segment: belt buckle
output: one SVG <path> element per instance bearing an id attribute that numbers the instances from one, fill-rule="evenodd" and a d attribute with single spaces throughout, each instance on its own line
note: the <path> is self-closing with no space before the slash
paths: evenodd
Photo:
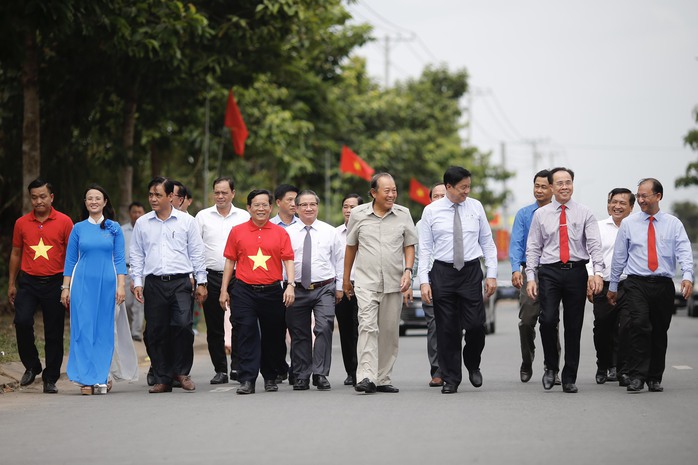
<path id="1" fill-rule="evenodd" d="M 559 269 L 568 270 L 573 268 L 573 264 L 571 263 L 562 263 Z"/>
<path id="2" fill-rule="evenodd" d="M 316 284 L 312 283 L 305 289 L 309 290 L 313 290 L 315 289 L 315 285 Z"/>
<path id="3" fill-rule="evenodd" d="M 168 282 L 172 280 L 172 275 L 162 275 L 161 278 L 162 281 Z"/>

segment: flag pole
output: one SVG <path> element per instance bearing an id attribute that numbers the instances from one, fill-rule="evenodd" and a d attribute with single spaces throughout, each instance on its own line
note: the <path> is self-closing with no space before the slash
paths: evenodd
<path id="1" fill-rule="evenodd" d="M 325 221 L 329 223 L 331 214 L 331 196 L 330 173 L 330 151 L 325 149 Z"/>

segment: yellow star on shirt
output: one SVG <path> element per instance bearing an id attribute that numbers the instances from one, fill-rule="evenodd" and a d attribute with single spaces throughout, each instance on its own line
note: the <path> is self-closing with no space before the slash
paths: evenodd
<path id="1" fill-rule="evenodd" d="M 43 238 L 40 238 L 39 244 L 35 246 L 31 246 L 29 247 L 35 251 L 34 261 L 35 260 L 40 257 L 43 257 L 48 260 L 49 259 L 47 251 L 54 247 L 50 245 L 45 245 L 43 242 Z"/>
<path id="2" fill-rule="evenodd" d="M 261 267 L 268 271 L 267 265 L 266 264 L 267 260 L 272 257 L 263 254 L 260 247 L 258 250 L 257 255 L 252 256 L 248 256 L 254 263 L 252 271 L 253 269 L 253 272 L 256 268 Z"/>

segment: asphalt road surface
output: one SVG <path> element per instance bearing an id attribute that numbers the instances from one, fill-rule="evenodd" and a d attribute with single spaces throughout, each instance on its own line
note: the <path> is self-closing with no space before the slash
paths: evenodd
<path id="1" fill-rule="evenodd" d="M 197 384 L 196 393 L 147 394 L 144 368 L 141 381 L 134 384 L 117 384 L 107 396 L 80 396 L 78 388 L 63 388 L 58 395 L 42 395 L 38 386 L 0 396 L 0 464 L 68 463 L 125 464 L 273 463 L 278 464 L 477 464 L 591 464 L 696 464 L 698 452 L 698 320 L 679 313 L 672 322 L 663 393 L 628 393 L 614 383 L 595 385 L 595 357 L 593 349 L 591 307 L 587 307 L 577 394 L 564 394 L 558 385 L 551 392 L 542 389 L 542 349 L 538 353 L 531 382 L 524 384 L 519 381 L 520 352 L 518 346 L 517 312 L 514 301 L 503 301 L 498 308 L 496 333 L 487 337 L 482 366 L 484 385 L 476 390 L 465 380 L 455 395 L 441 395 L 439 388 L 430 388 L 424 332 L 409 332 L 402 340 L 392 383 L 402 390 L 397 394 L 359 394 L 341 384 L 344 377 L 337 332 L 334 344 L 331 392 L 293 391 L 285 382 L 277 393 L 264 393 L 260 378 L 255 395 L 235 395 L 236 382 L 219 388 L 208 384 L 212 372 L 207 353 L 197 352 L 192 376 Z"/>

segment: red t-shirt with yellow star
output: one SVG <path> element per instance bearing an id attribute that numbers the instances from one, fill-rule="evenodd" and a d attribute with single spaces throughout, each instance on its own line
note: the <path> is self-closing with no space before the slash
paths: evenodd
<path id="1" fill-rule="evenodd" d="M 259 285 L 271 284 L 280 281 L 283 277 L 282 272 L 283 268 L 282 261 L 295 259 L 289 235 L 284 228 L 268 221 L 261 227 L 255 225 L 253 221 L 249 221 L 233 227 L 228 237 L 224 252 L 225 257 L 236 262 L 236 278 L 248 284 Z"/>
<path id="2" fill-rule="evenodd" d="M 12 246 L 22 249 L 21 262 L 21 271 L 33 276 L 52 276 L 63 272 L 67 245 L 69 237 L 73 227 L 73 222 L 68 216 L 52 208 L 48 217 L 43 223 L 38 221 L 33 211 L 19 218 L 15 223 Z"/>

